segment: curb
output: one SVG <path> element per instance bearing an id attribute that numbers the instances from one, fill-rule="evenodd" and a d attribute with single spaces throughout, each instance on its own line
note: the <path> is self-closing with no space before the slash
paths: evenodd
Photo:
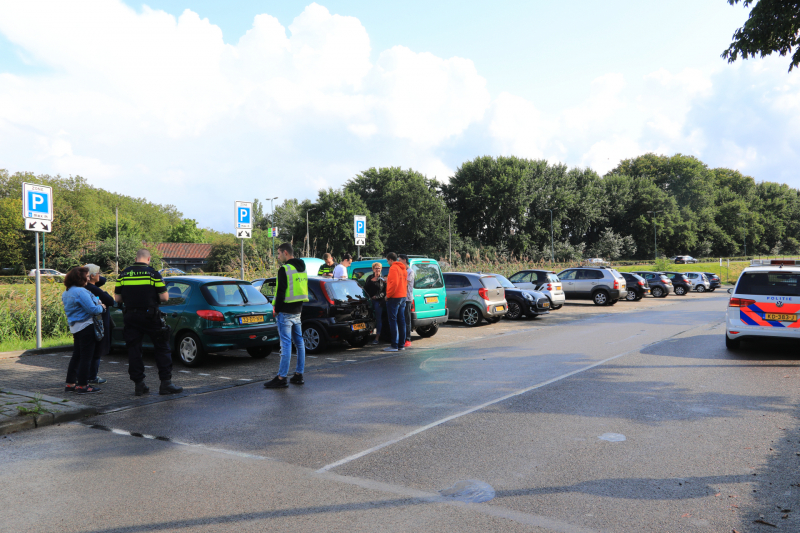
<path id="1" fill-rule="evenodd" d="M 5 422 L 0 423 L 0 435 L 8 434 L 30 429 L 68 422 L 82 418 L 98 414 L 98 408 L 84 405 L 73 402 L 64 402 L 62 398 L 53 397 L 44 395 L 39 395 L 41 399 L 56 404 L 64 408 L 54 413 L 44 413 L 40 415 L 32 416 L 19 416 Z M 12 389 L 3 389 L 5 392 L 33 398 L 38 395 L 30 392 Z"/>
<path id="2" fill-rule="evenodd" d="M 63 345 L 61 346 L 55 346 L 47 348 L 23 350 L 7 352 L 0 352 L 0 360 L 8 359 L 12 359 L 24 356 L 35 355 L 55 352 L 70 351 L 74 348 L 72 345 Z"/>

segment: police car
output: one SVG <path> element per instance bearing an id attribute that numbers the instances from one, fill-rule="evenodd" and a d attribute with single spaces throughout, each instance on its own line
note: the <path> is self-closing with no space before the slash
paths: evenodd
<path id="1" fill-rule="evenodd" d="M 731 294 L 726 316 L 726 348 L 731 349 L 738 349 L 742 340 L 754 340 L 759 337 L 800 339 L 800 260 L 753 260 L 740 276 L 734 289 L 728 290 Z"/>

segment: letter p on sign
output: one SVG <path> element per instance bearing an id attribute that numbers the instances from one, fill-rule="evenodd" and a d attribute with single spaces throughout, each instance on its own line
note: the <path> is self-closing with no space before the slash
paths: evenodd
<path id="1" fill-rule="evenodd" d="M 239 221 L 243 223 L 249 223 L 250 214 L 250 210 L 246 208 L 240 208 L 239 211 Z"/>

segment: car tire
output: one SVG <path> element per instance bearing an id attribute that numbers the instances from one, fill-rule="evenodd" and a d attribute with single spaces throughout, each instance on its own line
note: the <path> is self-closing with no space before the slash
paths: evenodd
<path id="1" fill-rule="evenodd" d="M 603 290 L 599 290 L 592 295 L 592 299 L 595 305 L 608 305 L 610 300 L 609 294 Z"/>
<path id="2" fill-rule="evenodd" d="M 730 339 L 726 333 L 725 338 L 725 344 L 727 349 L 730 350 L 738 350 L 741 346 L 741 341 L 738 339 Z"/>
<path id="3" fill-rule="evenodd" d="M 698 293 L 702 293 L 706 291 L 706 288 L 703 286 L 705 285 L 698 285 L 698 287 L 696 289 Z"/>
<path id="4" fill-rule="evenodd" d="M 611 306 L 615 305 L 619 300 L 618 299 L 614 299 L 609 301 L 608 305 Z"/>
<path id="5" fill-rule="evenodd" d="M 654 298 L 659 298 L 663 296 L 664 292 L 663 288 L 657 286 L 653 288 L 651 292 Z"/>
<path id="6" fill-rule="evenodd" d="M 676 286 L 674 290 L 675 294 L 679 296 L 685 296 L 687 293 L 686 289 L 682 286 Z"/>
<path id="7" fill-rule="evenodd" d="M 707 291 L 711 292 L 714 292 L 716 288 L 711 288 Z"/>
<path id="8" fill-rule="evenodd" d="M 422 337 L 427 338 L 431 337 L 437 333 L 439 328 L 439 324 L 430 324 L 432 325 L 422 326 L 416 328 L 416 333 Z"/>
<path id="9" fill-rule="evenodd" d="M 478 326 L 481 322 L 483 318 L 481 310 L 474 306 L 470 305 L 463 308 L 460 314 L 460 317 L 464 324 L 469 327 L 473 327 Z"/>
<path id="10" fill-rule="evenodd" d="M 273 349 L 272 345 L 268 346 L 264 346 L 252 347 L 247 348 L 247 351 L 250 356 L 255 359 L 261 359 L 265 358 L 272 353 Z"/>
<path id="11" fill-rule="evenodd" d="M 635 291 L 631 290 L 627 290 L 626 300 L 629 301 L 636 301 L 639 299 Z"/>
<path id="12" fill-rule="evenodd" d="M 637 302 L 642 300 L 643 298 L 643 296 L 638 296 L 635 301 L 637 301 Z"/>
<path id="13" fill-rule="evenodd" d="M 303 327 L 303 336 L 306 352 L 311 353 L 318 353 L 324 350 L 327 344 L 327 342 L 324 331 L 318 326 L 313 324 L 308 325 Z"/>
<path id="14" fill-rule="evenodd" d="M 184 366 L 191 367 L 197 367 L 203 364 L 207 354 L 199 338 L 193 332 L 187 332 L 180 337 L 176 344 L 176 351 L 181 362 Z"/>
<path id="15" fill-rule="evenodd" d="M 509 299 L 508 304 L 508 311 L 504 318 L 512 320 L 518 320 L 522 318 L 523 314 L 522 306 L 517 302 Z"/>

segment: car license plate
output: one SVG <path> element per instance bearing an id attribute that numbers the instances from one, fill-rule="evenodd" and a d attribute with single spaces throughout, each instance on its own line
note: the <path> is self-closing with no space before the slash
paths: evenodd
<path id="1" fill-rule="evenodd" d="M 651 290 L 649 289 L 645 289 L 645 294 L 650 294 Z"/>
<path id="2" fill-rule="evenodd" d="M 264 322 L 265 319 L 263 315 L 256 315 L 252 316 L 239 317 L 239 324 L 248 324 L 259 323 Z"/>
<path id="3" fill-rule="evenodd" d="M 353 324 L 352 326 L 352 330 L 355 331 L 362 330 L 366 329 L 366 324 L 364 323 L 359 323 L 357 324 Z"/>
<path id="4" fill-rule="evenodd" d="M 504 311 L 505 309 L 505 307 L 501 305 L 502 306 L 497 306 L 495 307 L 495 311 Z"/>
<path id="5" fill-rule="evenodd" d="M 438 296 L 426 296 L 425 299 L 425 303 L 428 304 L 438 303 L 439 301 Z"/>
<path id="6" fill-rule="evenodd" d="M 765 319 L 768 320 L 786 322 L 797 322 L 797 314 L 787 314 L 765 313 Z"/>
<path id="7" fill-rule="evenodd" d="M 548 302 L 544 302 L 542 305 L 543 308 L 549 308 L 550 306 L 549 300 Z"/>

